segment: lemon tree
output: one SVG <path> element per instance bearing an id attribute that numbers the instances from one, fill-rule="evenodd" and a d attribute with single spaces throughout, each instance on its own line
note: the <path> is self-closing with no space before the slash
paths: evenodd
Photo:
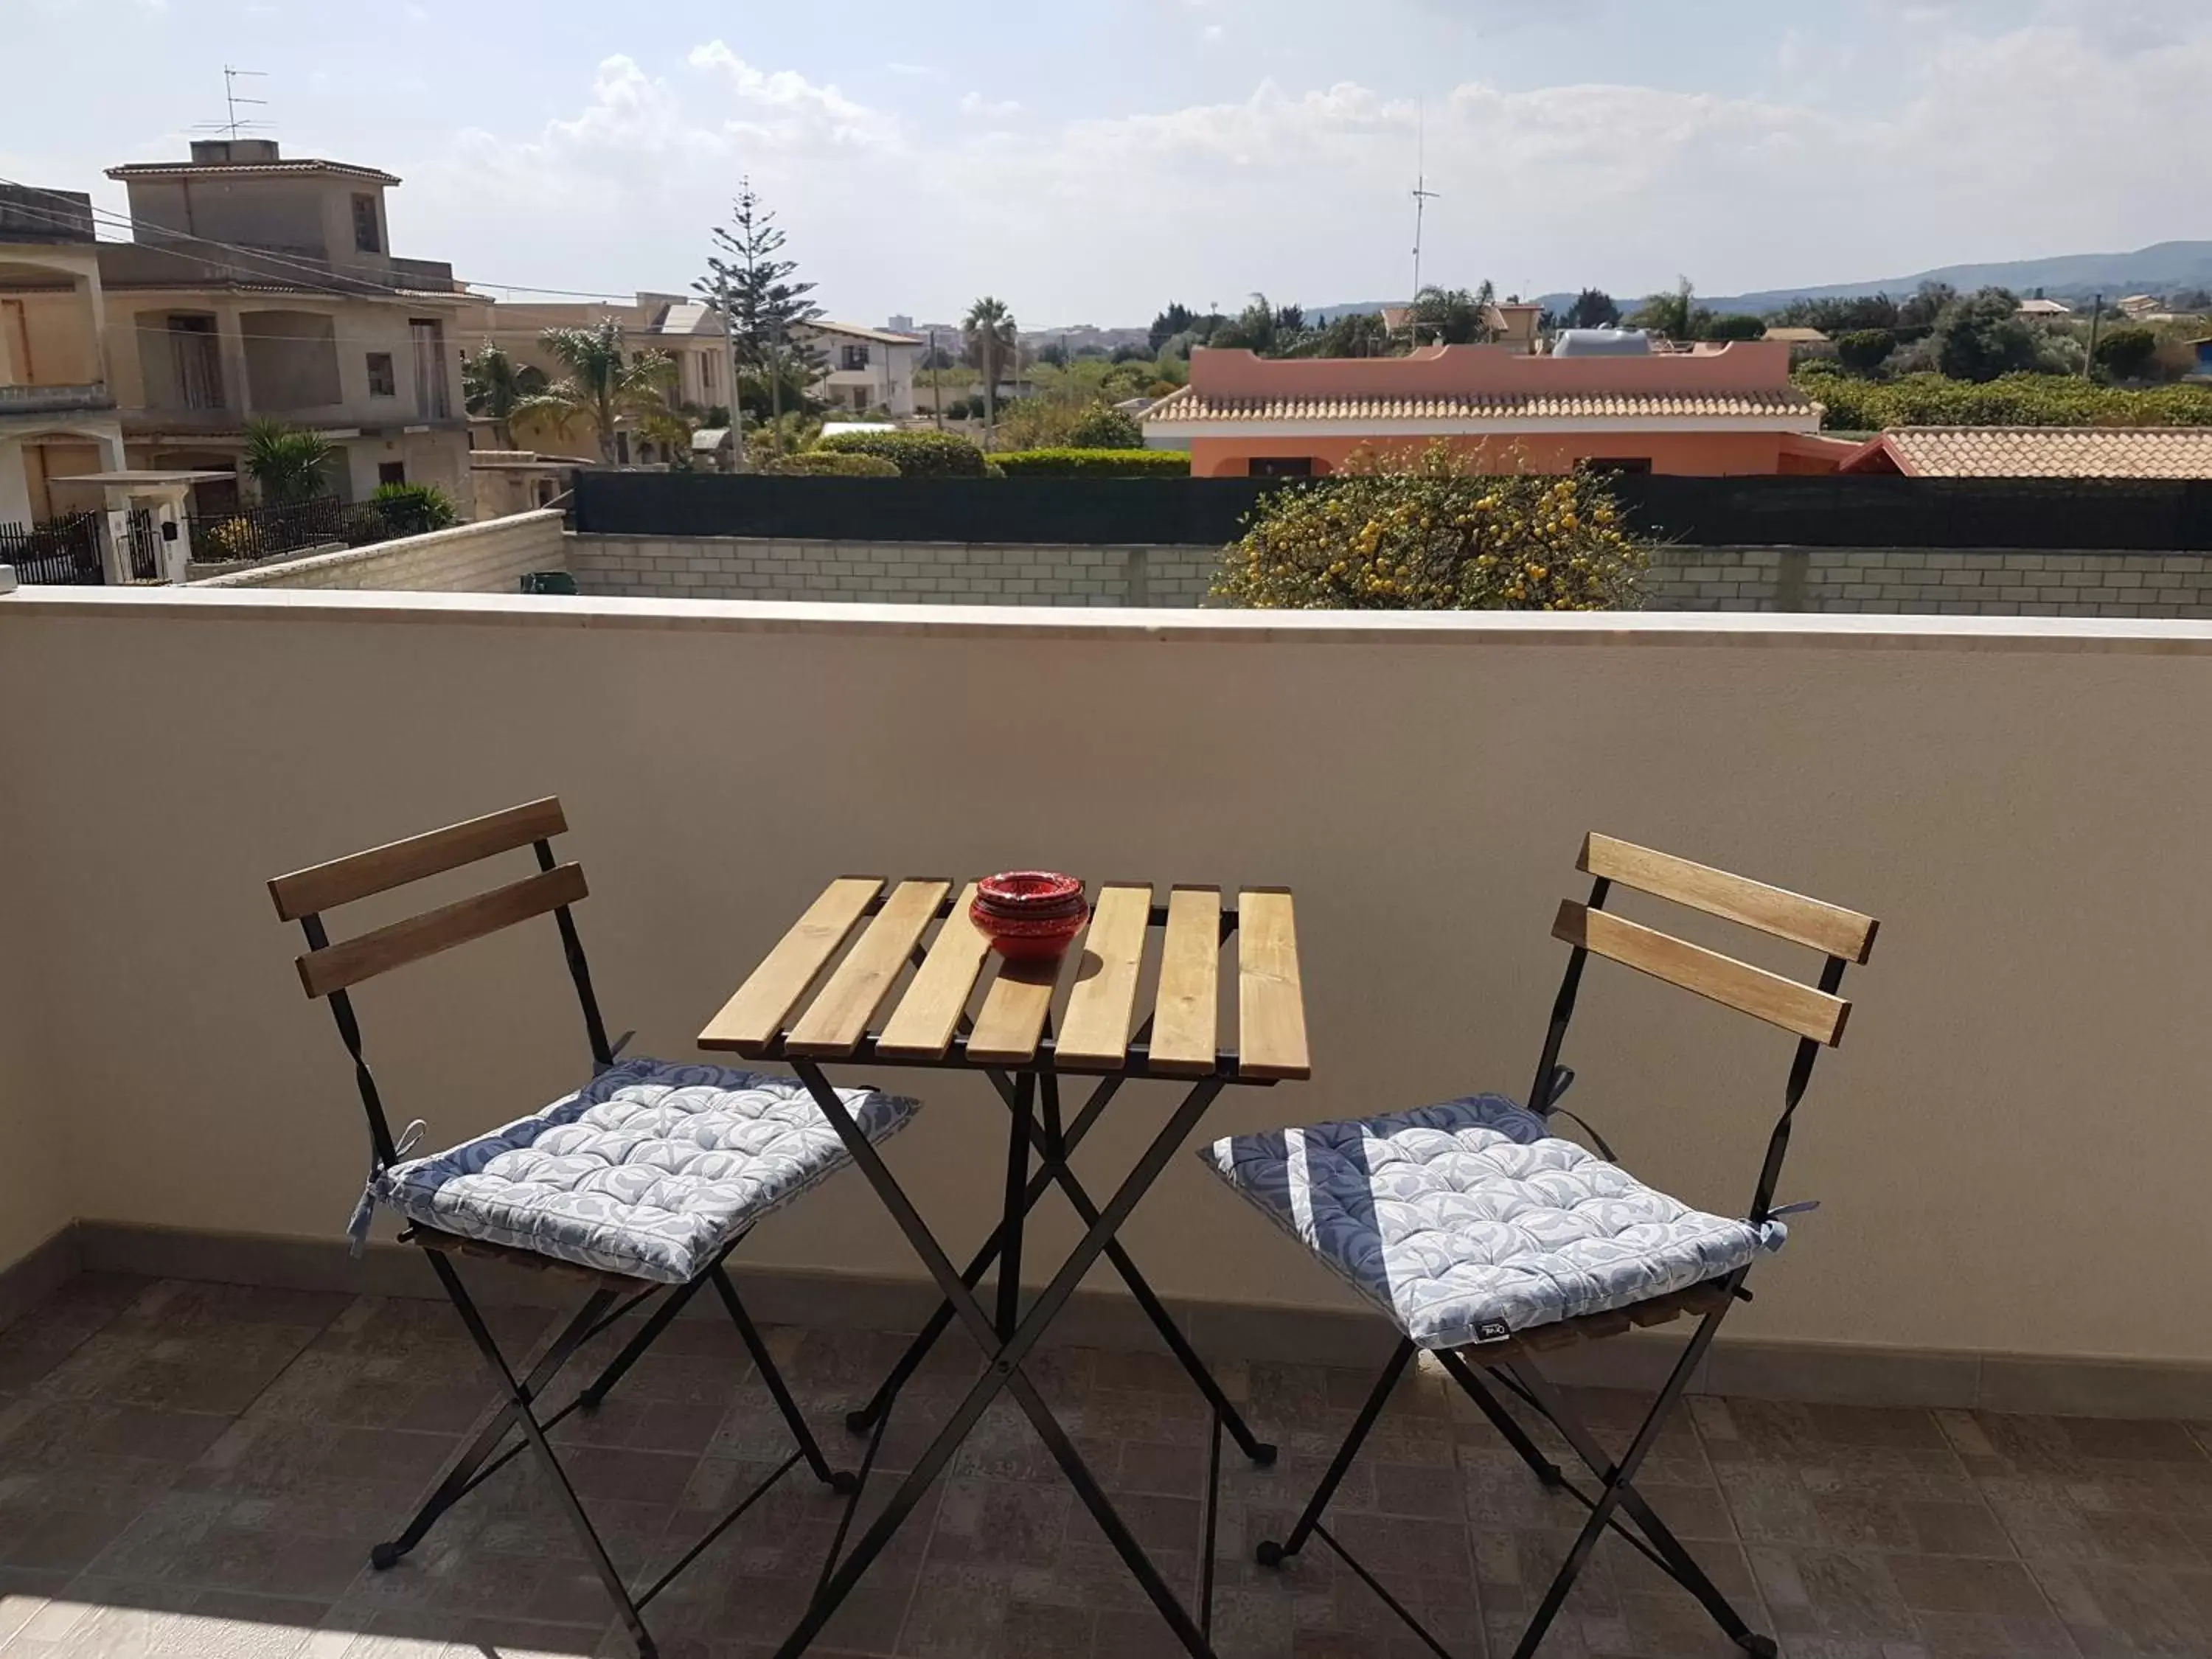
<path id="1" fill-rule="evenodd" d="M 1586 611 L 1632 609 L 1640 604 L 1638 579 L 1649 563 L 1649 545 L 1630 532 L 1602 478 L 1583 471 L 1564 475 L 1477 473 L 1450 446 L 1439 442 L 1416 456 L 1360 453 L 1334 477 L 1291 485 L 1269 495 L 1255 511 L 1245 535 L 1226 549 L 1212 592 L 1220 602 L 1251 608 Z"/>

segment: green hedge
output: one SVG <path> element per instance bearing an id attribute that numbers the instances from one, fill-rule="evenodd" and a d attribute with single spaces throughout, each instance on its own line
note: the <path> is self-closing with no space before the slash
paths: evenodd
<path id="1" fill-rule="evenodd" d="M 1986 383 L 1961 382 L 1933 374 L 1912 374 L 1886 382 L 1853 377 L 1828 368 L 1808 366 L 1796 376 L 1800 389 L 1826 406 L 1825 428 L 1845 431 L 1875 431 L 1899 426 L 2129 426 L 2212 425 L 2212 387 L 2176 385 L 2139 390 L 2108 387 L 2072 375 L 2011 374 Z"/>
<path id="2" fill-rule="evenodd" d="M 991 458 L 1007 476 L 1050 476 L 1110 477 L 1182 477 L 1189 475 L 1189 456 L 1186 452 L 1169 450 L 1058 447 L 1003 453 Z"/>
<path id="3" fill-rule="evenodd" d="M 842 433 L 821 440 L 816 451 L 871 456 L 890 462 L 905 477 L 986 477 L 984 453 L 973 442 L 958 435 L 927 431 L 877 433 Z"/>
<path id="4" fill-rule="evenodd" d="M 901 476 L 899 466 L 888 460 L 873 454 L 850 453 L 817 449 L 797 453 L 771 463 L 762 471 L 776 476 L 824 476 L 894 477 Z"/>

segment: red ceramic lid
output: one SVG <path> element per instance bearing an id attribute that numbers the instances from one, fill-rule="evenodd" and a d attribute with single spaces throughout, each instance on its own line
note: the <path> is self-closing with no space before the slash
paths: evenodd
<path id="1" fill-rule="evenodd" d="M 1004 912 L 1039 906 L 1059 906 L 1082 895 L 1082 881 L 1071 876 L 1044 871 L 1024 871 L 1000 873 L 982 878 L 976 886 L 980 896 Z"/>

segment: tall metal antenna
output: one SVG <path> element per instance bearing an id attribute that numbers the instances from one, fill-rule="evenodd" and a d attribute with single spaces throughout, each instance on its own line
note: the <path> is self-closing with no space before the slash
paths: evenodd
<path id="1" fill-rule="evenodd" d="M 247 131 L 267 131 L 271 123 L 249 118 L 240 119 L 236 112 L 240 106 L 265 106 L 268 100 L 238 95 L 235 82 L 241 77 L 264 78 L 265 72 L 243 70 L 227 64 L 223 66 L 227 115 L 224 121 L 196 124 L 195 131 L 224 134 L 233 141 Z"/>
<path id="2" fill-rule="evenodd" d="M 1439 193 L 1425 188 L 1425 105 L 1417 106 L 1417 180 L 1412 194 L 1416 208 L 1416 228 L 1413 252 L 1413 300 L 1417 304 L 1421 288 L 1421 266 L 1425 204 L 1428 200 L 1440 199 Z M 1414 341 L 1418 344 L 1418 328 L 1413 327 Z"/>

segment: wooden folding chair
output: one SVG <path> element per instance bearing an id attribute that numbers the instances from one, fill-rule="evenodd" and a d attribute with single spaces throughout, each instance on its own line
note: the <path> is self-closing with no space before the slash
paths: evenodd
<path id="1" fill-rule="evenodd" d="M 1546 1486 L 1571 1492 L 1589 1515 L 1514 1650 L 1517 1659 L 1534 1654 L 1601 1536 L 1610 1528 L 1697 1597 L 1726 1635 L 1749 1654 L 1775 1655 L 1773 1639 L 1752 1631 L 1635 1486 L 1635 1479 L 1760 1255 L 1779 1248 L 1787 1232 L 1772 1202 L 1797 1109 L 1820 1048 L 1839 1043 L 1850 1006 L 1837 994 L 1847 964 L 1868 961 L 1878 925 L 1870 917 L 1607 837 L 1589 836 L 1577 866 L 1595 880 L 1588 903 L 1563 902 L 1553 933 L 1571 947 L 1527 1108 L 1501 1096 L 1474 1097 L 1390 1115 L 1223 1139 L 1200 1154 L 1226 1182 L 1382 1308 L 1402 1337 L 1292 1531 L 1256 1547 L 1261 1564 L 1278 1567 L 1316 1537 L 1335 1552 L 1435 1653 L 1447 1650 L 1322 1524 L 1322 1514 L 1417 1350 L 1427 1349 Z M 1701 1215 L 1553 1131 L 1559 1096 L 1573 1076 L 1559 1058 L 1589 957 L 1615 961 L 1787 1030 L 1798 1041 L 1747 1219 Z M 1687 1315 L 1699 1322 L 1624 1455 L 1613 1462 L 1537 1363 L 1542 1352 Z M 1615 883 L 1822 951 L 1818 988 L 1759 969 L 1606 911 Z M 1495 1383 L 1554 1425 L 1601 1485 L 1595 1497 L 1569 1480 L 1534 1443 L 1492 1388 Z"/>
<path id="2" fill-rule="evenodd" d="M 526 1448 L 534 1453 L 643 1658 L 655 1653 L 641 1609 L 800 1461 L 837 1493 L 856 1492 L 856 1477 L 830 1468 L 725 1269 L 725 1260 L 762 1216 L 820 1182 L 851 1160 L 836 1131 L 796 1079 L 617 1055 L 629 1038 L 610 1044 L 570 908 L 587 892 L 580 866 L 556 862 L 550 840 L 568 829 L 560 801 L 550 797 L 277 878 L 268 884 L 280 919 L 300 922 L 309 948 L 296 962 L 307 995 L 327 1000 L 352 1063 L 369 1131 L 373 1170 L 352 1229 L 357 1246 L 379 1202 L 408 1220 L 401 1239 L 420 1246 L 497 1382 L 501 1402 L 398 1536 L 372 1549 L 372 1565 L 387 1570 L 415 1547 L 447 1509 Z M 546 1437 L 572 1412 L 592 1412 L 699 1290 L 711 1282 L 796 1443 L 793 1452 L 656 1579 L 633 1593 L 611 1559 Z M 410 1158 L 418 1125 L 396 1142 L 364 1053 L 349 989 L 376 975 L 549 913 L 554 916 L 581 1009 L 593 1069 L 590 1083 L 499 1130 L 429 1158 Z M 455 1257 L 482 1255 L 588 1282 L 585 1302 L 525 1374 L 508 1362 L 463 1284 Z M 324 927 L 323 911 L 526 847 L 534 848 L 539 873 L 334 944 Z M 602 1372 L 559 1411 L 541 1418 L 537 1407 L 558 1374 L 592 1338 L 657 1297 L 658 1304 Z M 865 1089 L 840 1095 L 872 1141 L 904 1127 L 916 1103 Z"/>

